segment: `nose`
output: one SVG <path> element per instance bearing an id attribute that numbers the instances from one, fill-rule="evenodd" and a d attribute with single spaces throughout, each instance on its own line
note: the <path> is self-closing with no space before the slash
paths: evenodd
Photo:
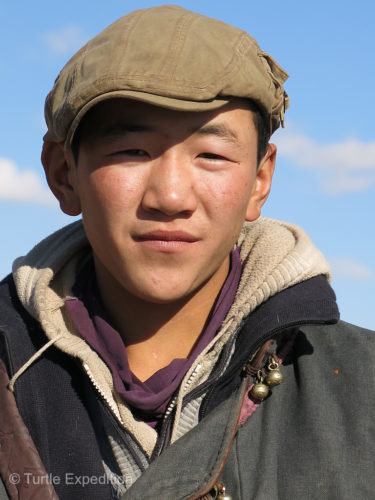
<path id="1" fill-rule="evenodd" d="M 158 212 L 168 216 L 182 215 L 187 216 L 191 215 L 195 210 L 197 206 L 197 200 L 194 185 L 194 172 L 189 160 L 171 149 L 165 152 L 159 158 L 155 159 L 149 174 L 148 182 L 143 195 L 142 204 L 143 209 L 149 212 Z"/>

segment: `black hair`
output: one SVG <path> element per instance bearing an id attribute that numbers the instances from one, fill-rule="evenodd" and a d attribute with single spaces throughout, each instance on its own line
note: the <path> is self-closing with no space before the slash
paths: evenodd
<path id="1" fill-rule="evenodd" d="M 267 122 L 265 117 L 256 103 L 249 101 L 249 107 L 253 114 L 253 118 L 255 127 L 257 131 L 257 165 L 259 165 L 267 150 L 268 143 L 270 138 L 270 128 Z"/>
<path id="2" fill-rule="evenodd" d="M 82 123 L 85 117 L 83 117 L 76 130 L 71 141 L 71 150 L 76 164 L 77 164 L 79 153 L 80 142 L 82 129 Z"/>

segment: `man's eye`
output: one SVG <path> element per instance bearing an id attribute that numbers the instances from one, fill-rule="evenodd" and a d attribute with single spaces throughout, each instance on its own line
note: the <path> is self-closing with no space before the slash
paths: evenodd
<path id="1" fill-rule="evenodd" d="M 199 156 L 199 157 L 213 160 L 225 160 L 226 158 L 220 155 L 219 155 L 212 153 L 201 153 Z"/>
<path id="2" fill-rule="evenodd" d="M 114 153 L 112 154 L 117 155 L 123 155 L 133 157 L 144 157 L 148 156 L 147 152 L 143 150 L 139 149 L 129 149 L 125 150 L 121 150 Z"/>

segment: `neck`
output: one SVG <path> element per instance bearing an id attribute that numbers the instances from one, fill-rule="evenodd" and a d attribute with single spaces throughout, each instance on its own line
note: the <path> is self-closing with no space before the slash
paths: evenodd
<path id="1" fill-rule="evenodd" d="M 108 276 L 106 272 L 96 265 L 99 288 L 104 305 L 115 327 L 119 332 L 126 346 L 129 365 L 133 373 L 142 381 L 146 380 L 157 371 L 166 366 L 175 358 L 187 358 L 204 329 L 216 300 L 225 281 L 229 270 L 229 256 L 212 277 L 191 295 L 180 300 L 164 304 L 148 302 L 130 294 L 112 277 Z"/>

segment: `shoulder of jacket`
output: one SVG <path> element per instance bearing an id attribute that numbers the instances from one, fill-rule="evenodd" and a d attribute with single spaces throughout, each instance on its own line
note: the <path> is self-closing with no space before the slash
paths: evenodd
<path id="1" fill-rule="evenodd" d="M 375 338 L 375 331 L 371 330 L 346 322 L 340 319 L 336 324 L 315 325 L 311 324 L 302 326 L 300 329 L 306 333 L 310 333 L 312 334 L 316 333 L 320 335 L 325 334 L 335 336 L 337 335 L 341 337 L 346 336 L 355 336 L 360 337 L 367 340 L 373 341 Z"/>
<path id="2" fill-rule="evenodd" d="M 22 306 L 19 300 L 12 275 L 9 275 L 0 282 L 0 330 L 3 331 L 21 323 L 27 322 L 29 315 Z"/>
<path id="3" fill-rule="evenodd" d="M 13 279 L 11 274 L 8 274 L 7 276 L 3 278 L 0 282 L 0 296 L 9 296 L 10 292 L 11 285 L 13 284 Z"/>
<path id="4" fill-rule="evenodd" d="M 307 356 L 317 360 L 322 360 L 318 363 L 326 363 L 328 367 L 333 363 L 338 363 L 345 367 L 345 371 L 358 375 L 360 372 L 364 377 L 370 370 L 375 378 L 375 373 L 372 368 L 375 364 L 375 332 L 343 321 L 340 321 L 335 324 L 328 325 L 311 325 L 301 326 L 294 351 L 297 355 L 310 354 L 314 356 Z"/>
<path id="5" fill-rule="evenodd" d="M 4 279 L 0 283 L 0 356 L 6 364 L 9 373 L 13 374 L 13 362 L 20 358 L 30 356 L 35 352 L 30 338 L 30 334 L 39 328 L 39 324 L 33 319 L 20 303 L 11 274 Z"/>

